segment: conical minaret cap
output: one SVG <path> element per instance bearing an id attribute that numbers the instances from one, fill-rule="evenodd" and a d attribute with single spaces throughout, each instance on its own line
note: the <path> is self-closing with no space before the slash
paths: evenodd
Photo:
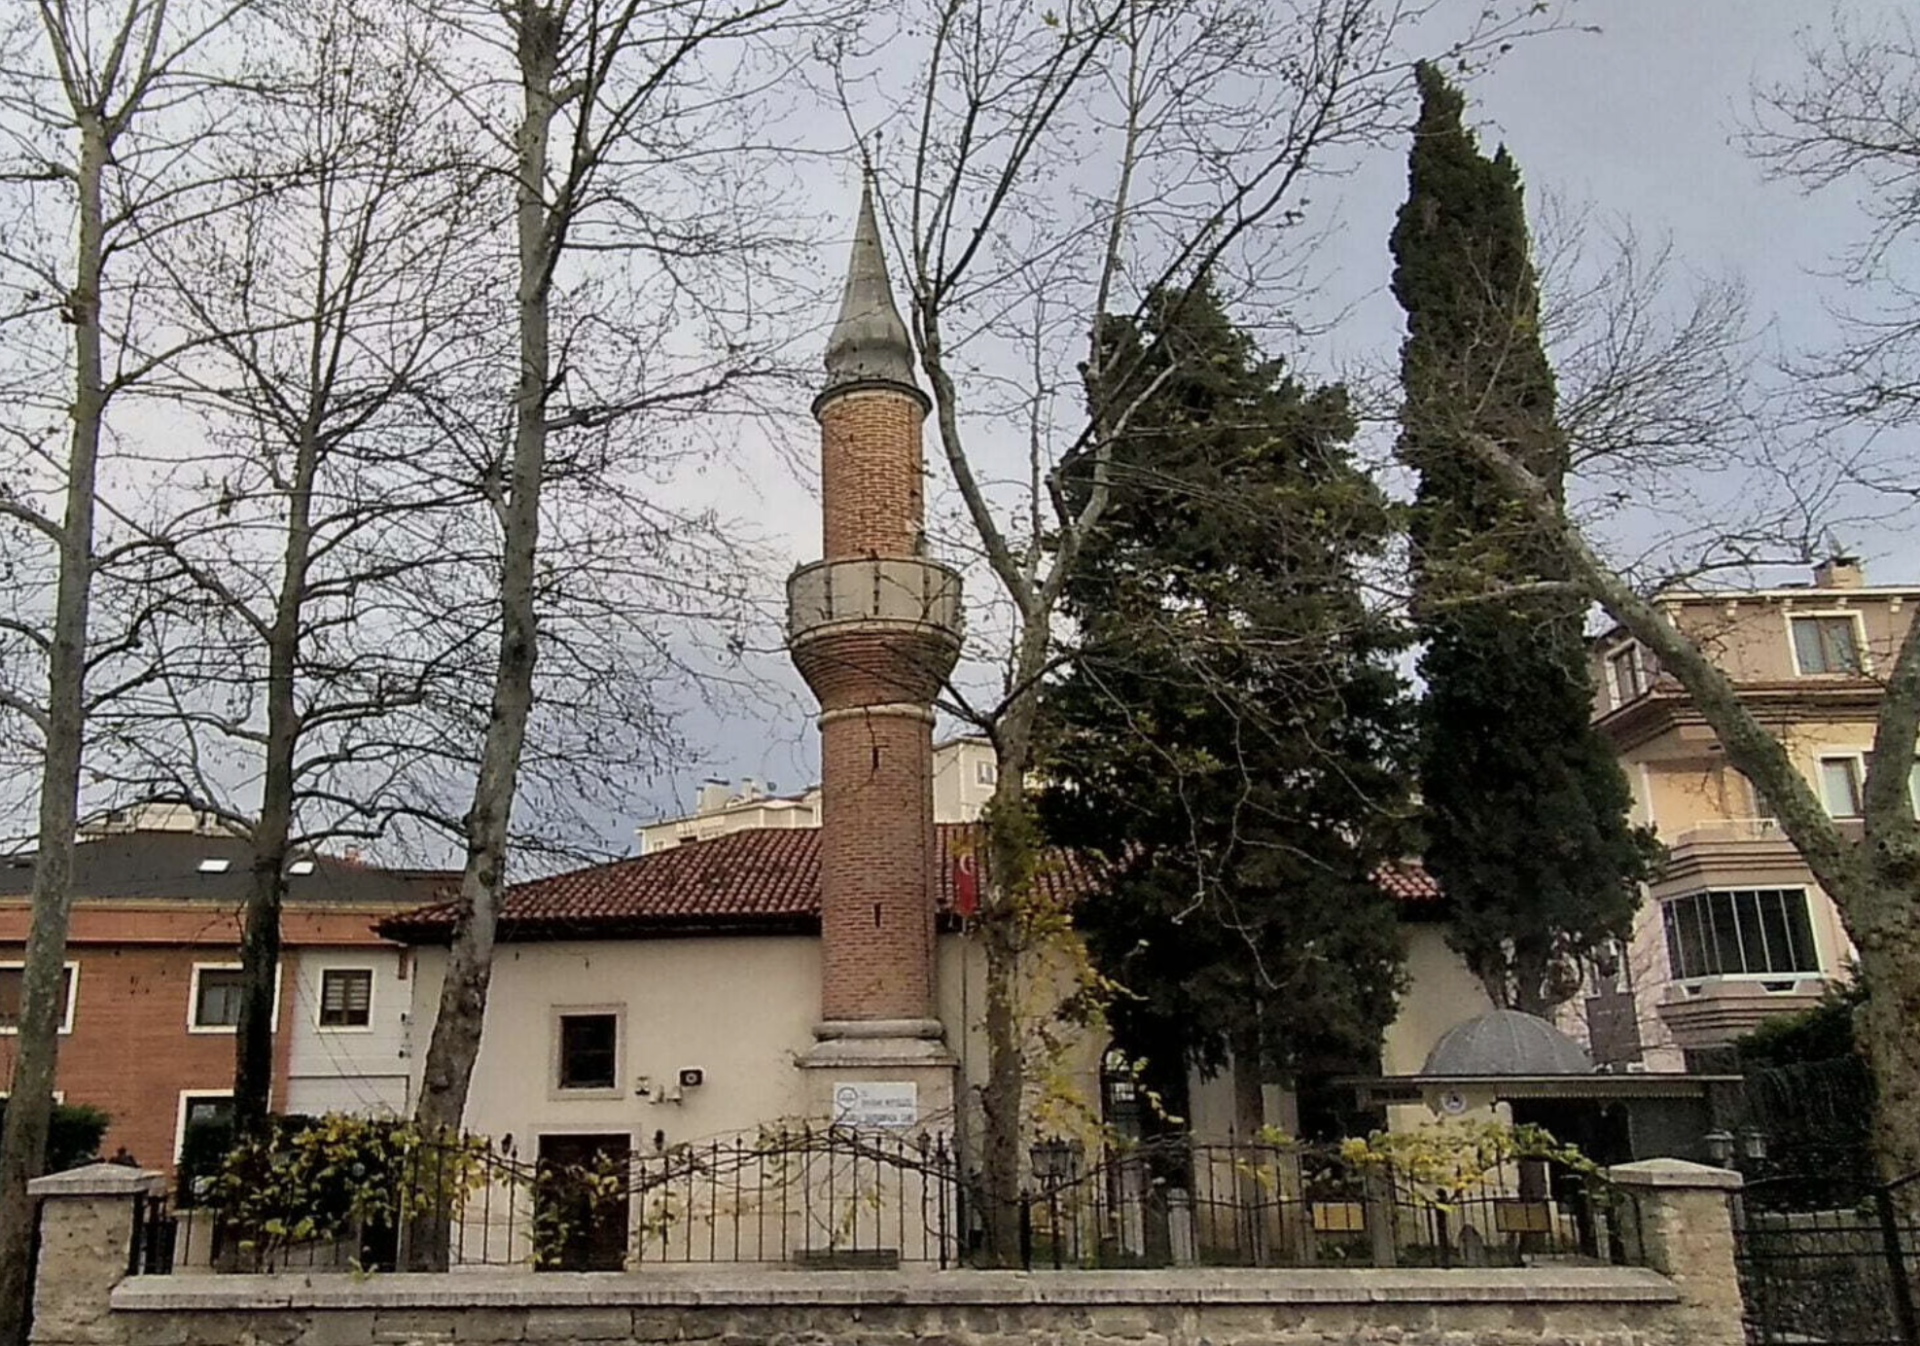
<path id="1" fill-rule="evenodd" d="M 882 381 L 915 387 L 913 354 L 908 332 L 895 305 L 874 210 L 870 182 L 864 185 L 840 314 L 828 342 L 825 357 L 827 391 L 853 384 Z"/>

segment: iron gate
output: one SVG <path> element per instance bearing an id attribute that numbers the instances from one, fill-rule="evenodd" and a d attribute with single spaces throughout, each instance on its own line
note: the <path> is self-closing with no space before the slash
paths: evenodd
<path id="1" fill-rule="evenodd" d="M 1829 1174 L 1816 1177 L 1776 1176 L 1750 1181 L 1735 1202 L 1736 1257 L 1745 1306 L 1748 1340 L 1759 1345 L 1821 1343 L 1825 1346 L 1920 1346 L 1915 1307 L 1920 1244 L 1920 1172 L 1886 1185 L 1843 1181 Z"/>

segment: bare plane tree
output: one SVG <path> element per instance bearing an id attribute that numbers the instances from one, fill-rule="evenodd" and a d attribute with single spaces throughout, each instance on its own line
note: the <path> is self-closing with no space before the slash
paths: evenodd
<path id="1" fill-rule="evenodd" d="M 479 1043 L 501 897 L 507 877 L 509 826 L 536 698 L 536 657 L 546 658 L 550 628 L 540 621 L 549 485 L 557 476 L 610 470 L 640 430 L 734 406 L 745 388 L 770 369 L 760 297 L 771 292 L 763 264 L 782 239 L 784 213 L 769 195 L 780 184 L 761 151 L 768 96 L 806 45 L 798 29 L 832 21 L 833 7 L 786 0 L 743 0 L 719 5 L 692 0 L 514 0 L 498 6 L 447 1 L 426 6 L 499 63 L 467 80 L 466 111 L 504 160 L 514 218 L 512 329 L 517 337 L 510 420 L 489 498 L 499 539 L 497 651 L 477 779 L 463 826 L 466 855 L 456 931 L 415 1115 L 431 1130 L 458 1128 Z"/>
<path id="2" fill-rule="evenodd" d="M 23 1339 L 31 1213 L 25 1184 L 41 1169 L 51 1109 L 88 702 L 104 689 L 88 684 L 104 655 L 89 644 L 89 609 L 97 566 L 97 493 L 112 409 L 164 360 L 165 334 L 156 345 L 136 275 L 149 239 L 195 209 L 190 199 L 198 168 L 187 148 L 212 122 L 194 102 L 218 60 L 201 61 L 215 43 L 231 41 L 246 0 L 35 0 L 0 28 L 0 122 L 11 223 L 2 258 L 10 346 L 64 352 L 65 372 L 26 360 L 6 372 L 10 457 L 0 513 L 54 558 L 46 567 L 55 587 L 50 607 L 13 612 L 1 626 L 9 651 L 5 707 L 31 727 L 39 752 L 37 847 L 16 1059 L 0 1149 L 0 1342 Z"/>

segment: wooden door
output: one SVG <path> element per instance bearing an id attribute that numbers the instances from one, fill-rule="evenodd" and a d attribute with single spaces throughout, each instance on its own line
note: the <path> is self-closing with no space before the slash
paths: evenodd
<path id="1" fill-rule="evenodd" d="M 576 1175 L 625 1170 L 632 1143 L 627 1134 L 565 1134 L 540 1137 L 538 1158 L 541 1168 L 553 1175 L 536 1188 L 536 1228 L 551 1230 L 552 1246 L 540 1263 L 543 1270 L 597 1271 L 623 1269 L 629 1238 L 629 1204 L 625 1196 L 594 1198 Z"/>

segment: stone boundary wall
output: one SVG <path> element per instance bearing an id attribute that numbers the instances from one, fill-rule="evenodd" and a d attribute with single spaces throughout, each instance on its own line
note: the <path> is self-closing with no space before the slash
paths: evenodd
<path id="1" fill-rule="evenodd" d="M 751 1275 L 485 1273 L 381 1276 L 355 1285 L 336 1277 L 173 1277 L 130 1280 L 112 1295 L 112 1342 L 145 1346 L 408 1346 L 412 1343 L 686 1343 L 690 1346 L 1061 1346 L 1302 1346 L 1341 1342 L 1416 1346 L 1678 1346 L 1698 1339 L 1680 1319 L 1678 1289 L 1656 1273 L 1631 1269 L 1572 1268 L 1538 1273 L 1365 1271 L 1130 1273 L 819 1273 L 775 1271 Z"/>
<path id="2" fill-rule="evenodd" d="M 42 1233 L 32 1341 L 39 1346 L 410 1346 L 414 1343 L 685 1343 L 692 1346 L 1305 1346 L 1735 1346 L 1743 1340 L 1724 1180 L 1691 1165 L 1658 1171 L 1642 1189 L 1645 1268 L 1558 1265 L 1521 1269 L 1192 1270 L 1117 1272 L 806 1272 L 780 1268 L 622 1273 L 541 1273 L 496 1269 L 436 1274 L 126 1275 L 139 1173 L 85 1170 L 41 1181 Z"/>

